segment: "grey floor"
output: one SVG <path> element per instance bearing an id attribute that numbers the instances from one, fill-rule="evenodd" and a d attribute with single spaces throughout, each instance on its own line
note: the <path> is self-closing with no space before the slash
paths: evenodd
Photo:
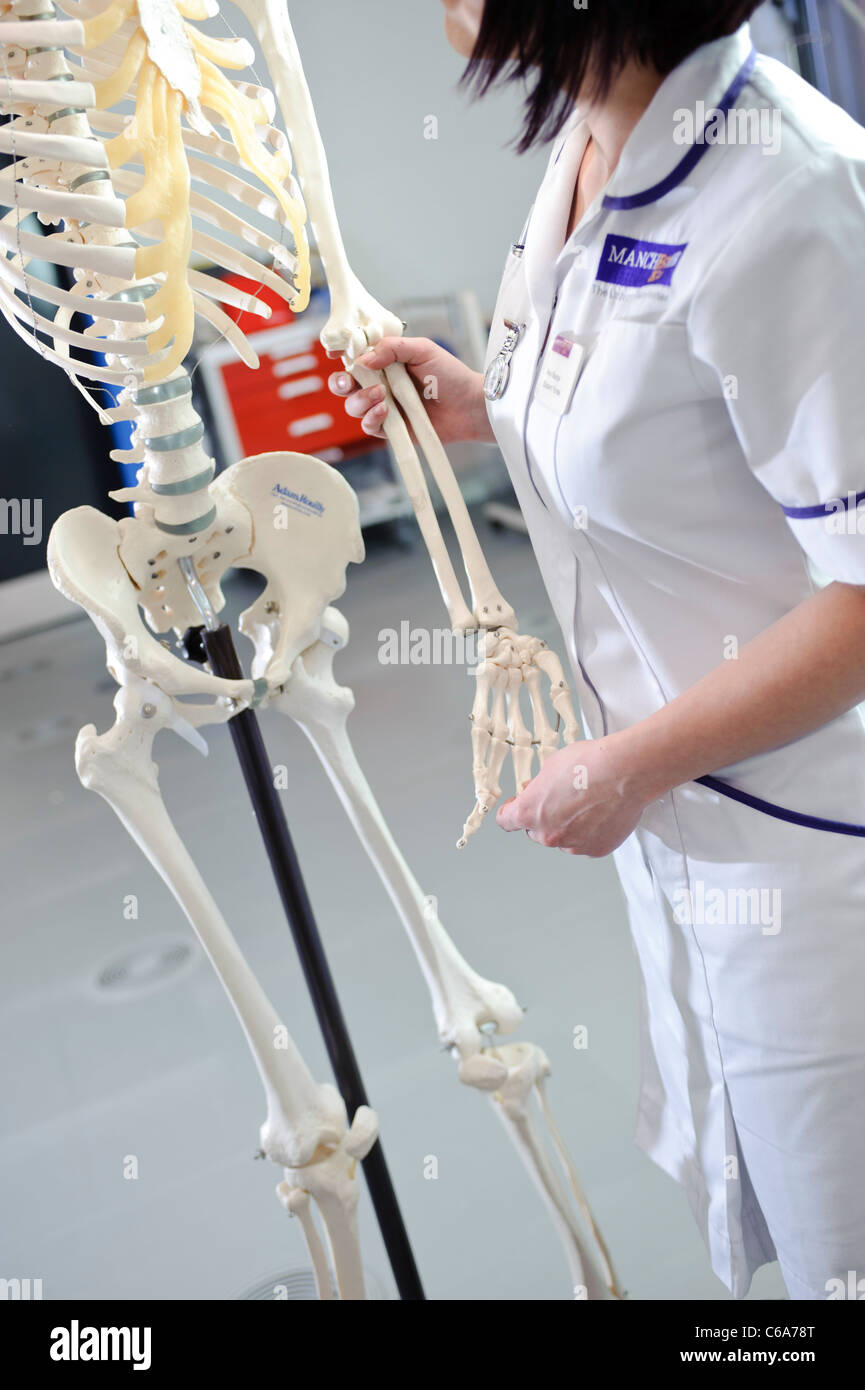
<path id="1" fill-rule="evenodd" d="M 112 689 L 96 630 L 79 620 L 0 647 L 0 794 L 3 924 L 0 930 L 0 1277 L 42 1278 L 44 1297 L 230 1299 L 280 1283 L 301 1290 L 307 1263 L 299 1226 L 286 1218 L 273 1195 L 278 1172 L 253 1158 L 264 1107 L 259 1082 L 230 1009 L 175 902 L 100 799 L 79 787 L 71 759 L 75 732 L 83 724 L 110 725 Z M 353 630 L 337 674 L 356 691 L 353 739 L 378 799 L 425 891 L 436 894 L 444 922 L 474 967 L 510 985 L 528 1008 L 523 1034 L 543 1046 L 553 1065 L 551 1099 L 625 1287 L 634 1300 L 724 1299 L 682 1195 L 631 1143 L 637 1084 L 634 963 L 613 865 L 558 856 L 488 825 L 461 855 L 453 845 L 471 800 L 467 711 L 473 690 L 463 668 L 380 665 L 378 632 L 407 618 L 417 626 L 439 626 L 443 613 L 424 552 L 378 542 L 363 566 L 353 568 L 342 606 Z M 552 1229 L 486 1099 L 458 1084 L 452 1061 L 438 1050 L 425 987 L 396 917 L 301 733 L 276 715 L 263 714 L 270 759 L 291 769 L 285 804 L 429 1298 L 568 1300 L 569 1275 Z M 209 759 L 167 734 L 156 747 L 166 802 L 246 953 L 318 1079 L 329 1077 L 327 1062 L 224 727 L 209 733 Z M 519 612 L 523 630 L 554 637 L 532 553 L 523 537 L 492 532 L 483 536 L 498 579 Z M 394 1297 L 387 1261 L 364 1193 L 360 1220 L 372 1294 Z M 749 1296 L 774 1299 L 784 1293 L 775 1268 L 760 1272 Z M 578 1025 L 588 1027 L 589 1048 L 575 1051 L 571 1040 Z M 437 1158 L 438 1178 L 425 1178 L 429 1156 Z"/>

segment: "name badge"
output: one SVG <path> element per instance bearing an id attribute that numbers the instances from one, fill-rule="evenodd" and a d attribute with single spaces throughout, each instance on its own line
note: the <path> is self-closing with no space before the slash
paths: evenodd
<path id="1" fill-rule="evenodd" d="M 546 349 L 535 391 L 535 398 L 548 409 L 560 415 L 564 414 L 570 407 L 576 385 L 585 362 L 586 352 L 571 333 L 564 332 L 557 335 Z"/>

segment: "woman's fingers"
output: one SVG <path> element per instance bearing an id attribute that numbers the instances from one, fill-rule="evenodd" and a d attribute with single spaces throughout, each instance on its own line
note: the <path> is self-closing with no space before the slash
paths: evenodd
<path id="1" fill-rule="evenodd" d="M 329 389 L 335 394 L 344 398 L 346 414 L 361 421 L 361 426 L 365 433 L 378 437 L 383 437 L 383 425 L 387 412 L 384 389 L 378 385 L 361 389 L 347 372 L 332 373 L 328 380 Z"/>
<path id="2" fill-rule="evenodd" d="M 376 385 L 371 387 L 356 390 L 347 396 L 345 402 L 346 413 L 354 418 L 363 418 L 369 410 L 383 402 L 385 393 L 381 386 Z"/>
<path id="3" fill-rule="evenodd" d="M 358 364 L 369 369 L 381 370 L 397 362 L 410 366 L 415 366 L 429 361 L 435 346 L 429 339 L 420 339 L 397 337 L 385 337 L 357 359 Z"/>
<path id="4" fill-rule="evenodd" d="M 369 435 L 382 438 L 386 437 L 383 427 L 388 408 L 386 404 L 381 404 L 375 406 L 361 418 L 361 428 Z"/>
<path id="5" fill-rule="evenodd" d="M 339 371 L 331 374 L 328 379 L 328 386 L 330 391 L 334 394 L 341 396 L 348 396 L 358 385 L 347 371 Z"/>
<path id="6" fill-rule="evenodd" d="M 510 798 L 501 804 L 496 813 L 497 826 L 506 831 L 512 831 L 529 828 L 525 813 L 525 808 L 519 804 L 520 798 L 516 796 Z"/>
<path id="7" fill-rule="evenodd" d="M 384 420 L 387 413 L 387 407 L 385 403 L 385 392 L 381 386 L 376 385 L 371 387 L 354 391 L 345 400 L 345 412 L 353 418 L 360 419 L 362 428 L 367 434 L 377 435 L 381 434 Z"/>

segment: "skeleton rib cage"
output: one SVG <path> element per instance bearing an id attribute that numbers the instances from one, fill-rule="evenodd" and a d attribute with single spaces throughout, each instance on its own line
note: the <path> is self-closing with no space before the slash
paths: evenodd
<path id="1" fill-rule="evenodd" d="M 167 378 L 190 350 L 195 311 L 222 330 L 248 365 L 257 365 L 253 351 L 216 300 L 268 316 L 268 307 L 221 281 L 187 269 L 191 252 L 267 285 L 300 312 L 309 301 L 310 267 L 303 200 L 292 175 L 287 139 L 272 123 L 275 104 L 269 91 L 226 79 L 223 69 L 247 68 L 254 54 L 246 40 L 213 39 L 194 25 L 212 13 L 200 0 L 185 0 L 178 8 L 146 0 L 116 0 L 100 12 L 95 4 L 67 2 L 66 11 L 81 17 L 69 22 L 25 21 L 15 28 L 29 43 L 45 36 L 69 44 L 69 60 L 51 44 L 37 51 L 7 47 L 3 72 L 4 106 L 13 104 L 23 82 L 56 83 L 58 109 L 18 116 L 3 128 L 3 148 L 14 160 L 3 172 L 4 200 L 15 204 L 3 224 L 3 245 L 26 255 L 46 253 L 33 234 L 9 232 L 19 210 L 34 210 L 44 221 L 64 219 L 64 231 L 51 233 L 48 254 L 60 264 L 75 264 L 77 301 L 30 276 L 26 292 L 59 304 L 54 324 L 3 293 L 4 314 L 14 313 L 24 328 L 50 335 L 66 360 L 59 363 L 70 374 L 93 377 L 92 362 L 72 357 L 72 348 L 97 350 L 131 360 L 119 369 L 99 370 L 99 380 L 123 385 L 139 372 L 146 382 Z M 105 304 L 100 318 L 82 332 L 68 327 L 76 312 L 85 317 L 110 296 L 112 279 L 139 284 L 143 294 L 136 314 L 125 305 Z M 173 53 L 164 63 L 182 89 L 176 89 L 148 54 L 148 34 L 160 35 L 164 15 L 174 16 Z M 226 232 L 274 260 L 285 275 L 270 272 L 225 240 Z M 251 206 L 267 224 L 264 232 L 207 194 L 215 188 L 241 210 Z M 134 115 L 121 116 L 110 109 L 134 97 Z M 89 253 L 67 258 L 65 244 L 87 245 Z M 137 324 L 114 337 L 115 324 Z M 224 128 L 221 136 L 204 111 Z M 18 254 L 19 287 L 25 286 Z"/>
<path id="2" fill-rule="evenodd" d="M 403 326 L 356 281 L 342 247 L 323 151 L 284 0 L 236 0 L 258 42 L 213 36 L 199 26 L 219 13 L 213 0 L 62 0 L 63 19 L 50 0 L 0 2 L 0 152 L 9 156 L 0 184 L 0 311 L 20 338 L 68 374 L 105 421 L 132 420 L 133 446 L 111 458 L 140 465 L 135 486 L 111 494 L 135 507 L 119 524 L 87 506 L 61 516 L 49 540 L 49 567 L 56 586 L 88 612 L 106 642 L 108 667 L 118 685 L 115 725 L 101 736 L 89 725 L 79 732 L 75 763 L 82 782 L 107 800 L 177 898 L 217 971 L 249 1042 L 268 1099 L 261 1149 L 285 1170 L 277 1191 L 286 1209 L 300 1217 L 321 1297 L 332 1297 L 325 1250 L 309 1206 L 314 1200 L 324 1223 L 340 1297 L 364 1297 L 356 1223 L 357 1165 L 376 1141 L 377 1118 L 363 1107 L 351 1118 L 334 1086 L 315 1084 L 292 1040 L 273 1049 L 278 1020 L 167 815 L 150 751 L 157 731 L 171 729 L 206 752 L 198 727 L 265 703 L 295 719 L 311 740 L 400 915 L 430 989 L 439 1037 L 458 1060 L 460 1080 L 489 1093 L 563 1240 L 574 1285 L 593 1298 L 618 1293 L 612 1266 L 545 1098 L 548 1059 L 531 1043 L 492 1044 L 492 1033 L 511 1034 L 523 1016 L 510 991 L 476 974 L 460 955 L 399 852 L 357 763 L 345 726 L 354 698 L 332 678 L 333 656 L 348 639 L 347 623 L 331 604 L 344 590 L 347 564 L 363 558 L 356 499 L 341 475 L 313 458 L 281 452 L 238 461 L 216 479 L 184 366 L 197 313 L 210 322 L 252 368 L 258 359 L 227 310 L 270 315 L 262 300 L 188 264 L 194 255 L 274 291 L 300 313 L 310 296 L 309 221 L 330 291 L 331 311 L 322 339 L 365 386 L 381 379 L 391 404 L 387 432 L 454 628 L 483 630 L 472 734 L 476 803 L 459 843 L 477 828 L 500 794 L 498 775 L 511 749 L 518 787 L 577 725 L 558 658 L 539 640 L 518 635 L 515 615 L 495 587 L 452 470 L 405 368 L 375 374 L 355 364 L 364 349 Z M 154 633 L 182 632 L 223 607 L 220 579 L 234 565 L 258 570 L 268 583 L 239 624 L 256 646 L 251 680 L 224 680 L 173 655 Z M 467 603 L 446 550 L 409 424 L 451 515 L 471 593 Z M 328 502 L 317 532 L 272 500 L 285 483 Z M 275 92 L 228 76 L 264 55 Z M 34 259 L 72 269 L 73 288 L 63 289 L 33 273 Z M 96 402 L 90 384 L 120 389 L 110 409 Z M 52 229 L 43 237 L 25 228 L 31 213 Z M 554 729 L 544 712 L 543 680 L 558 719 Z M 519 712 L 522 689 L 531 704 L 532 730 Z M 50 319 L 33 301 L 55 306 Z M 277 105 L 289 138 L 275 125 Z M 132 115 L 112 109 L 129 101 Z"/>

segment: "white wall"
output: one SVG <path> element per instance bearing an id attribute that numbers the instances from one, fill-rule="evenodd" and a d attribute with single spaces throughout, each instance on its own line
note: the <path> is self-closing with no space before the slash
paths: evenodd
<path id="1" fill-rule="evenodd" d="M 516 87 L 473 104 L 456 88 L 464 63 L 445 42 L 441 0 L 289 0 L 290 12 L 328 155 L 336 203 L 350 259 L 363 282 L 383 302 L 410 296 L 437 295 L 461 288 L 475 288 L 485 311 L 492 310 L 507 248 L 518 236 L 546 164 L 548 151 L 519 157 L 507 145 L 519 129 L 521 100 Z M 424 139 L 424 118 L 437 116 L 438 140 Z M 234 25 L 234 11 L 224 6 Z"/>

